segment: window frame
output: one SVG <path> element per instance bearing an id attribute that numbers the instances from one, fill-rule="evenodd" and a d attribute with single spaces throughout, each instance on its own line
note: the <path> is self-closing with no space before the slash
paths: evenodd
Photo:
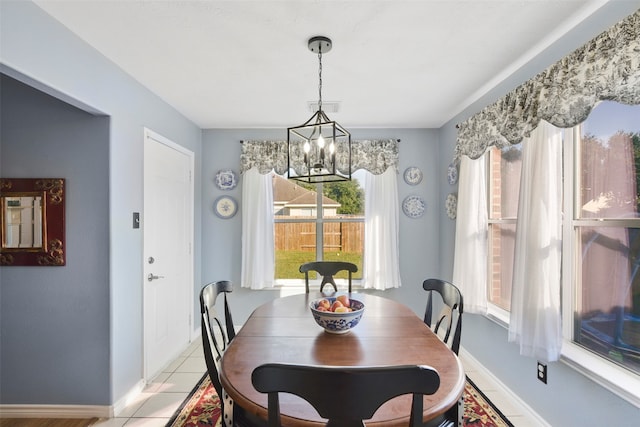
<path id="1" fill-rule="evenodd" d="M 563 193 L 572 197 L 564 197 L 563 241 L 571 244 L 563 244 L 561 296 L 562 300 L 562 325 L 563 343 L 561 351 L 561 361 L 610 391 L 640 408 L 640 395 L 634 393 L 634 390 L 640 390 L 640 374 L 636 374 L 588 350 L 573 341 L 574 332 L 573 313 L 576 307 L 576 296 L 579 291 L 578 286 L 578 277 L 581 266 L 578 261 L 577 247 L 580 243 L 578 228 L 585 226 L 600 226 L 606 225 L 627 227 L 632 226 L 640 226 L 640 218 L 630 219 L 577 219 L 580 187 L 579 158 L 580 145 L 578 142 L 581 136 L 580 125 L 574 127 L 572 142 L 563 144 L 564 170 L 571 173 L 564 173 L 563 188 Z"/>
<path id="2" fill-rule="evenodd" d="M 492 153 L 489 151 L 485 157 L 487 176 L 487 189 L 486 194 L 488 199 L 486 204 L 488 224 L 487 233 L 487 253 L 489 258 L 487 262 L 487 287 L 486 291 L 487 299 L 487 317 L 508 328 L 509 323 L 510 311 L 491 301 L 491 289 L 493 285 L 493 273 L 492 264 L 494 247 L 493 245 L 494 241 L 492 237 L 494 226 L 511 225 L 515 228 L 517 221 L 517 215 L 497 218 L 492 218 L 492 202 L 494 198 L 493 191 L 498 187 L 494 184 L 492 164 Z M 501 150 L 497 147 L 493 147 L 489 150 Z"/>
<path id="3" fill-rule="evenodd" d="M 640 395 L 634 392 L 640 389 L 640 375 L 610 361 L 578 344 L 573 341 L 574 331 L 573 313 L 576 307 L 576 296 L 579 291 L 577 281 L 581 265 L 578 261 L 577 247 L 580 235 L 578 227 L 589 226 L 597 226 L 640 227 L 640 218 L 624 219 L 577 219 L 580 182 L 579 163 L 579 151 L 580 125 L 574 127 L 572 142 L 563 141 L 563 167 L 564 171 L 563 184 L 563 213 L 562 234 L 563 238 L 561 271 L 562 325 L 562 345 L 560 361 L 615 394 L 637 407 L 640 407 Z M 488 237 L 487 278 L 487 318 L 508 329 L 510 322 L 510 312 L 491 302 L 489 298 L 491 282 L 491 264 L 494 260 L 491 256 L 492 240 Z M 488 234 L 493 224 L 509 223 L 504 219 L 491 219 L 492 181 L 491 173 L 487 173 L 487 202 Z M 486 156 L 487 171 L 490 171 L 490 156 Z"/>

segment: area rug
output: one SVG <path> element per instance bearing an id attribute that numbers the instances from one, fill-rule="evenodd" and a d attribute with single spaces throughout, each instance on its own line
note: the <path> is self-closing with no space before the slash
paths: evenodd
<path id="1" fill-rule="evenodd" d="M 176 411 L 165 427 L 221 427 L 221 414 L 218 397 L 206 373 L 190 394 Z M 465 427 L 514 427 L 500 411 L 477 387 L 467 376 L 464 393 L 465 406 L 463 418 Z"/>
<path id="2" fill-rule="evenodd" d="M 463 425 L 469 427 L 515 427 L 503 414 L 473 382 L 467 376 L 464 393 L 464 406 Z"/>

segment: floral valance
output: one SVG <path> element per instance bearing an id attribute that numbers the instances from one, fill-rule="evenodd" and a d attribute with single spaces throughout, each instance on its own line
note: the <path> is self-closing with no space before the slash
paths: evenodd
<path id="1" fill-rule="evenodd" d="M 387 139 L 383 140 L 362 140 L 352 141 L 351 157 L 352 163 L 352 173 L 359 169 L 364 169 L 376 175 L 382 174 L 392 165 L 397 171 L 399 141 L 394 139 Z M 243 141 L 241 155 L 241 174 L 255 166 L 262 175 L 274 170 L 279 174 L 287 174 L 287 141 Z M 299 174 L 304 173 L 305 169 L 303 156 L 302 143 L 291 147 L 292 157 L 290 166 Z M 338 143 L 336 160 L 337 168 L 345 174 L 348 170 L 348 157 L 345 143 Z"/>
<path id="2" fill-rule="evenodd" d="M 479 158 L 489 146 L 505 147 L 509 144 L 517 144 L 544 120 L 558 127 L 566 128 L 575 126 L 585 120 L 598 101 L 611 100 L 630 105 L 640 104 L 640 9 L 634 13 L 567 56 L 459 125 L 455 156 L 456 161 L 464 154 L 473 159 Z"/>

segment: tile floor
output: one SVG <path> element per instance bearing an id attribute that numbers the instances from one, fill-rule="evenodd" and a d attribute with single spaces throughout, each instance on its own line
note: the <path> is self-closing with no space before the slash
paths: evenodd
<path id="1" fill-rule="evenodd" d="M 206 367 L 200 340 L 196 340 L 172 363 L 148 385 L 138 398 L 114 418 L 100 420 L 93 426 L 100 427 L 164 427 L 174 412 L 206 371 Z M 497 384 L 476 365 L 465 359 L 463 353 L 461 359 L 465 368 L 465 372 L 474 382 L 510 420 L 517 427 L 545 427 L 534 417 L 517 401 L 505 394 Z"/>
<path id="2" fill-rule="evenodd" d="M 189 394 L 206 371 L 206 367 L 201 340 L 197 338 L 185 351 L 156 377 L 143 391 L 139 397 L 114 418 L 100 420 L 91 427 L 164 427 L 175 411 Z"/>

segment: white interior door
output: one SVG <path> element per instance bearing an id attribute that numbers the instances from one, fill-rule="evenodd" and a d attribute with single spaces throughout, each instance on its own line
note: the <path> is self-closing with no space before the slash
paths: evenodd
<path id="1" fill-rule="evenodd" d="M 193 229 L 193 184 L 192 179 L 193 153 L 145 128 L 144 155 L 144 209 L 143 213 L 144 257 L 143 297 L 144 301 L 144 338 L 145 380 L 150 380 L 181 352 L 190 341 L 193 285 L 193 257 L 192 253 Z"/>

